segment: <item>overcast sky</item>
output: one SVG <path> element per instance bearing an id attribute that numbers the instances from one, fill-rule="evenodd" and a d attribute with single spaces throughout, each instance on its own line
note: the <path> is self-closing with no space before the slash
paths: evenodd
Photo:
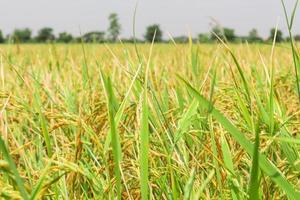
<path id="1" fill-rule="evenodd" d="M 286 27 L 282 8 L 280 0 L 139 0 L 137 14 L 136 30 L 138 37 L 142 37 L 145 31 L 147 25 L 159 22 L 166 38 L 168 31 L 172 36 L 177 36 L 190 33 L 194 35 L 201 32 L 208 32 L 211 26 L 212 18 L 216 19 L 223 26 L 234 28 L 237 34 L 246 35 L 251 28 L 257 28 L 260 34 L 265 37 L 269 34 L 270 28 L 276 26 L 277 20 L 280 28 L 286 33 Z M 105 31 L 108 25 L 107 18 L 111 12 L 116 12 L 119 16 L 122 27 L 122 33 L 121 37 L 130 37 L 132 33 L 133 13 L 137 0 L 0 0 L 0 28 L 6 35 L 16 28 L 29 27 L 35 32 L 42 27 L 47 26 L 54 28 L 56 33 L 66 31 L 79 35 L 80 30 L 84 32 L 96 30 Z M 300 33 L 300 7 L 296 17 L 294 33 Z M 295 0 L 286 0 L 288 8 L 291 8 Z"/>

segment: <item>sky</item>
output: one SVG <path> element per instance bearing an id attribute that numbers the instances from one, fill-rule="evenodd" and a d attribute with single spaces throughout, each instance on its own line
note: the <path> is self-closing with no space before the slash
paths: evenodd
<path id="1" fill-rule="evenodd" d="M 287 28 L 285 22 L 284 14 L 280 0 L 138 0 L 37 0 L 0 0 L 0 30 L 6 34 L 10 33 L 16 28 L 21 28 L 28 27 L 32 29 L 34 34 L 41 28 L 46 26 L 54 29 L 56 33 L 66 31 L 76 35 L 91 31 L 106 31 L 108 26 L 108 17 L 110 13 L 114 12 L 118 14 L 122 28 L 122 33 L 120 37 L 131 37 L 132 33 L 134 9 L 138 1 L 136 20 L 136 32 L 138 37 L 142 38 L 148 25 L 156 23 L 160 24 L 164 34 L 164 38 L 168 38 L 168 33 L 173 36 L 177 36 L 190 34 L 195 37 L 198 33 L 209 32 L 215 20 L 224 27 L 234 28 L 237 35 L 247 35 L 252 28 L 256 28 L 261 36 L 267 37 L 271 28 L 276 26 L 277 22 L 279 28 L 287 35 Z M 295 22 L 294 34 L 300 34 L 300 7 Z M 285 0 L 290 12 L 292 8 L 295 0 Z"/>

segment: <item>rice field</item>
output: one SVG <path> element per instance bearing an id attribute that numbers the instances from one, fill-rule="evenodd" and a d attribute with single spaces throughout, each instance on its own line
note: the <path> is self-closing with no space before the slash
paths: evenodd
<path id="1" fill-rule="evenodd" d="M 0 124 L 1 130 L 0 151 L 0 199 L 181 199 L 300 199 L 300 159 L 299 155 L 300 135 L 300 104 L 297 87 L 296 69 L 300 66 L 296 47 L 292 49 L 289 43 L 277 44 L 189 44 L 86 44 L 0 45 Z M 294 54 L 296 65 L 293 61 Z"/>

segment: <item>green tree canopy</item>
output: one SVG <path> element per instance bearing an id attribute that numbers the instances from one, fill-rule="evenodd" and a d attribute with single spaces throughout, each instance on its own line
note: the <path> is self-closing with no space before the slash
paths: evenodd
<path id="1" fill-rule="evenodd" d="M 234 29 L 224 27 L 223 29 L 219 26 L 215 26 L 214 28 L 213 26 L 211 37 L 212 40 L 218 40 L 218 37 L 222 39 L 226 39 L 227 41 L 232 42 L 236 39 L 236 37 Z"/>
<path id="2" fill-rule="evenodd" d="M 145 36 L 144 36 L 146 41 L 151 42 L 154 38 L 154 42 L 161 42 L 162 40 L 162 34 L 163 36 L 162 30 L 161 30 L 159 25 L 158 24 L 154 24 L 152 25 L 151 25 L 147 27 Z M 155 39 L 154 37 L 155 35 Z"/>
<path id="3" fill-rule="evenodd" d="M 257 29 L 251 29 L 248 35 L 247 41 L 250 42 L 262 42 L 263 40 L 259 35 Z"/>
<path id="4" fill-rule="evenodd" d="M 12 35 L 12 37 L 13 41 L 18 43 L 21 42 L 21 43 L 25 42 L 29 42 L 31 40 L 31 36 L 32 32 L 29 28 L 26 28 L 22 29 L 15 29 Z"/>
<path id="5" fill-rule="evenodd" d="M 233 41 L 237 38 L 236 37 L 234 29 L 228 28 L 224 28 L 224 34 L 227 40 L 229 41 Z"/>
<path id="6" fill-rule="evenodd" d="M 274 37 L 276 42 L 282 42 L 284 40 L 282 31 L 278 29 L 277 30 L 276 32 L 276 28 L 272 28 L 270 31 L 269 41 L 270 39 L 272 42 L 272 39 L 273 41 Z M 276 34 L 276 38 L 275 38 L 275 33 Z"/>
<path id="7" fill-rule="evenodd" d="M 201 43 L 207 43 L 211 41 L 209 34 L 204 33 L 200 33 L 198 36 L 198 41 Z"/>
<path id="8" fill-rule="evenodd" d="M 116 13 L 112 13 L 111 15 L 110 13 L 108 20 L 109 18 L 109 26 L 108 31 L 109 35 L 109 39 L 114 42 L 116 41 L 118 37 L 121 32 L 121 26 L 119 22 L 118 15 Z"/>
<path id="9" fill-rule="evenodd" d="M 295 41 L 300 41 L 300 35 L 295 35 L 294 38 Z"/>
<path id="10" fill-rule="evenodd" d="M 0 43 L 4 43 L 5 39 L 4 39 L 2 31 L 0 29 Z"/>
<path id="11" fill-rule="evenodd" d="M 62 32 L 61 34 L 60 32 L 57 40 L 58 42 L 67 43 L 71 42 L 73 40 L 73 36 L 70 34 L 66 32 Z"/>
<path id="12" fill-rule="evenodd" d="M 53 29 L 48 27 L 44 27 L 46 28 L 43 28 L 38 31 L 38 36 L 37 34 L 36 40 L 39 42 L 47 42 L 55 40 L 55 37 L 53 33 Z"/>
<path id="13" fill-rule="evenodd" d="M 218 37 L 222 39 L 224 39 L 222 28 L 218 26 L 216 26 L 212 28 L 211 32 L 211 36 L 210 36 L 212 40 L 218 40 Z"/>
<path id="14" fill-rule="evenodd" d="M 82 41 L 84 42 L 88 42 L 88 43 L 92 42 L 97 43 L 101 43 L 105 41 L 105 33 L 103 32 L 92 31 L 94 32 L 89 32 L 83 35 L 82 37 Z"/>

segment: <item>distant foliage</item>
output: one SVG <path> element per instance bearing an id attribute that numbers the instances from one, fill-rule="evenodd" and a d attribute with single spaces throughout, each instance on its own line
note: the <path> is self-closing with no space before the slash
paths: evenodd
<path id="1" fill-rule="evenodd" d="M 90 32 L 85 34 L 82 36 L 82 40 L 83 42 L 92 43 L 92 42 L 95 43 L 101 43 L 105 42 L 105 33 L 103 32 L 99 32 L 93 31 L 95 32 Z"/>
<path id="2" fill-rule="evenodd" d="M 236 37 L 234 29 L 228 28 L 222 28 L 218 26 L 214 26 L 216 27 L 213 27 L 211 37 L 212 40 L 218 40 L 218 37 L 225 40 L 226 42 L 226 40 L 230 42 L 236 41 L 234 40 L 238 37 Z"/>
<path id="3" fill-rule="evenodd" d="M 235 40 L 237 36 L 236 37 L 234 29 L 228 28 L 224 28 L 224 34 L 227 40 L 230 41 L 234 41 Z"/>
<path id="4" fill-rule="evenodd" d="M 209 34 L 204 33 L 200 33 L 198 36 L 198 41 L 201 43 L 207 43 L 211 42 L 211 39 Z"/>
<path id="5" fill-rule="evenodd" d="M 259 35 L 257 29 L 254 29 L 250 30 L 247 40 L 247 41 L 251 43 L 258 42 L 262 42 L 263 40 Z"/>
<path id="6" fill-rule="evenodd" d="M 270 33 L 269 40 L 272 41 L 273 41 L 274 37 L 275 39 L 276 42 L 283 42 L 284 40 L 282 31 L 278 29 L 276 32 L 276 28 L 272 28 L 270 31 Z M 275 33 L 276 35 L 276 39 L 275 37 Z"/>
<path id="7" fill-rule="evenodd" d="M 162 41 L 162 37 L 163 35 L 162 30 L 161 30 L 159 25 L 158 24 L 154 24 L 152 25 L 151 25 L 147 27 L 145 36 L 144 36 L 146 41 L 151 43 L 154 38 L 154 42 L 160 42 Z"/>
<path id="8" fill-rule="evenodd" d="M 118 37 L 121 32 L 121 24 L 119 22 L 118 15 L 116 13 L 112 13 L 111 15 L 110 13 L 108 20 L 109 18 L 109 25 L 110 23 L 108 30 L 109 36 L 109 40 L 110 40 L 114 42 L 116 42 Z"/>
<path id="9" fill-rule="evenodd" d="M 73 40 L 73 36 L 70 34 L 66 32 L 61 32 L 63 33 L 59 33 L 59 35 L 57 41 L 63 43 L 69 43 Z"/>
<path id="10" fill-rule="evenodd" d="M 126 43 L 130 43 L 139 42 L 137 43 L 152 42 L 153 38 L 155 42 L 163 42 L 163 32 L 159 24 L 154 24 L 147 26 L 144 38 L 139 38 L 139 39 L 131 37 L 125 38 L 119 38 L 122 28 L 117 13 L 111 13 L 108 17 L 109 25 L 106 32 L 97 30 L 88 32 L 82 36 L 74 36 L 67 32 L 62 32 L 56 35 L 51 27 L 46 27 L 39 30 L 36 36 L 32 36 L 32 32 L 29 28 L 17 29 L 4 37 L 0 30 L 0 43 L 26 43 L 31 42 L 44 43 L 49 42 L 68 43 L 72 42 L 77 43 L 84 42 L 91 43 L 116 42 L 119 40 Z M 236 43 L 242 43 L 246 42 L 251 43 L 271 43 L 276 35 L 275 42 L 290 42 L 291 40 L 290 36 L 286 37 L 284 36 L 282 31 L 271 28 L 269 37 L 263 38 L 259 35 L 258 31 L 254 28 L 249 31 L 248 35 L 236 35 L 235 30 L 230 28 L 217 25 L 212 27 L 211 31 L 208 33 L 201 33 L 191 39 L 193 43 L 210 43 L 219 42 L 219 38 L 225 42 Z M 186 35 L 180 35 L 164 42 L 187 43 L 189 43 L 190 38 Z M 295 42 L 300 42 L 300 33 L 292 38 Z"/>
<path id="11" fill-rule="evenodd" d="M 38 34 L 36 38 L 36 41 L 41 42 L 47 42 L 54 41 L 55 39 L 55 35 L 53 33 L 53 29 L 48 27 L 47 27 L 40 29 L 38 32 Z"/>
<path id="12" fill-rule="evenodd" d="M 0 31 L 0 43 L 4 43 L 5 39 L 4 39 L 1 29 Z"/>
<path id="13" fill-rule="evenodd" d="M 15 29 L 11 37 L 12 40 L 16 43 L 25 43 L 31 41 L 31 36 L 32 32 L 29 28 L 26 28 L 22 29 Z"/>
<path id="14" fill-rule="evenodd" d="M 295 37 L 294 35 L 294 40 L 296 41 L 300 41 L 300 35 L 296 35 Z"/>
<path id="15" fill-rule="evenodd" d="M 221 27 L 217 26 L 216 26 L 212 28 L 210 38 L 212 40 L 218 40 L 218 38 L 224 39 L 224 35 Z"/>

